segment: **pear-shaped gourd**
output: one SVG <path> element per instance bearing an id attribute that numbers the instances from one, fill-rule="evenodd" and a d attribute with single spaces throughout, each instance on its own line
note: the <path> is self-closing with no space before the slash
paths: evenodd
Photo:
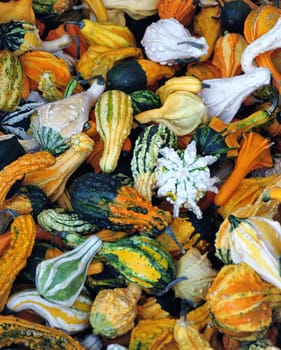
<path id="1" fill-rule="evenodd" d="M 44 144 L 45 149 L 54 143 L 54 138 L 58 138 L 58 133 L 66 144 L 69 144 L 72 135 L 82 132 L 84 124 L 89 118 L 90 109 L 94 106 L 98 98 L 103 92 L 105 88 L 105 82 L 103 78 L 99 78 L 94 81 L 89 89 L 85 91 L 57 101 L 48 103 L 38 107 L 30 125 L 34 135 L 40 145 Z M 51 135 L 46 139 L 46 129 L 54 131 L 54 136 Z M 45 132 L 42 132 L 42 128 L 45 129 Z"/>
<path id="2" fill-rule="evenodd" d="M 135 115 L 135 119 L 140 123 L 144 124 L 152 122 L 157 124 L 162 123 L 171 129 L 177 136 L 181 136 L 192 133 L 200 124 L 206 122 L 208 118 L 207 113 L 207 108 L 200 97 L 195 94 L 188 91 L 177 91 L 168 95 L 162 107 L 148 110 Z"/>
<path id="3" fill-rule="evenodd" d="M 48 260 L 44 260 L 37 265 L 36 272 L 36 288 L 40 295 L 49 300 L 65 306 L 72 306 L 75 301 L 83 289 L 87 273 L 88 267 L 93 258 L 102 246 L 102 241 L 98 236 L 92 235 L 89 238 L 72 250 L 65 252 L 59 256 Z"/>

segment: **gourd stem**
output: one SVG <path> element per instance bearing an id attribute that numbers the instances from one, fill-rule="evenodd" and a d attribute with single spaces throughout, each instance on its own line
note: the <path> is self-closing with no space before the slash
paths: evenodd
<path id="1" fill-rule="evenodd" d="M 180 318 L 182 318 L 185 322 L 186 320 L 186 316 L 188 312 L 189 311 L 196 308 L 197 306 L 197 304 L 193 301 L 189 299 L 181 299 L 180 304 Z"/>
<path id="2" fill-rule="evenodd" d="M 72 40 L 70 36 L 67 34 L 65 34 L 58 38 L 53 40 L 47 41 L 42 41 L 40 46 L 38 47 L 33 48 L 33 50 L 42 51 L 52 52 L 60 50 L 70 46 L 72 44 Z"/>
<path id="3" fill-rule="evenodd" d="M 205 47 L 203 46 L 205 45 L 191 41 L 183 41 L 181 42 L 177 42 L 177 45 L 181 45 L 186 44 L 191 46 L 195 48 L 201 49 Z"/>
<path id="4" fill-rule="evenodd" d="M 153 294 L 155 294 L 157 296 L 161 296 L 168 292 L 172 287 L 178 283 L 184 280 L 185 280 L 189 279 L 185 276 L 180 276 L 182 277 L 179 277 L 167 284 L 167 286 L 162 290 L 158 292 L 154 292 Z"/>
<path id="5" fill-rule="evenodd" d="M 182 245 L 178 240 L 170 226 L 166 227 L 163 233 L 164 233 L 170 236 L 174 241 L 178 247 L 181 253 L 181 254 L 185 254 L 185 251 Z"/>

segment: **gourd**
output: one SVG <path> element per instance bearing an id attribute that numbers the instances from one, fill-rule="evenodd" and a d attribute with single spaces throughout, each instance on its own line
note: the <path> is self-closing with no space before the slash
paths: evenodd
<path id="1" fill-rule="evenodd" d="M 83 218 L 91 223 L 96 225 L 100 230 L 105 229 L 130 233 L 138 232 L 153 235 L 157 235 L 165 229 L 171 221 L 170 213 L 160 209 L 148 201 L 144 200 L 134 187 L 128 183 L 128 178 L 120 176 L 103 173 L 96 174 L 92 173 L 87 173 L 77 177 L 73 182 L 70 191 L 71 203 L 75 211 Z"/>
<path id="2" fill-rule="evenodd" d="M 260 339 L 264 336 L 272 322 L 272 310 L 280 304 L 281 297 L 279 289 L 263 281 L 259 275 L 246 263 L 224 265 L 218 273 L 209 289 L 207 296 L 208 309 L 213 323 L 219 331 L 241 341 L 251 341 Z"/>
<path id="3" fill-rule="evenodd" d="M 138 193 L 142 195 L 144 199 L 151 201 L 155 185 L 156 178 L 154 172 L 159 154 L 159 150 L 163 147 L 167 146 L 172 148 L 176 146 L 177 138 L 173 131 L 172 131 L 165 125 L 160 123 L 156 125 L 150 125 L 145 128 L 136 140 L 131 161 L 131 166 L 132 176 L 134 180 L 134 186 L 138 192 Z"/>
<path id="4" fill-rule="evenodd" d="M 51 41 L 42 41 L 39 35 L 37 27 L 34 24 L 23 21 L 16 21 L 12 20 L 6 23 L 0 23 L 0 33 L 2 38 L 0 46 L 0 50 L 8 50 L 12 52 L 16 55 L 20 55 L 30 50 L 40 50 L 52 52 L 61 49 L 70 45 L 71 44 L 71 40 L 70 36 L 66 34 L 59 38 Z"/>
<path id="5" fill-rule="evenodd" d="M 133 117 L 141 124 L 146 124 L 151 122 L 156 123 L 162 123 L 171 129 L 177 136 L 181 136 L 192 133 L 199 125 L 207 121 L 207 115 L 208 111 L 206 106 L 199 96 L 188 91 L 177 91 L 168 95 L 164 103 L 160 108 L 156 108 L 142 112 Z"/>
<path id="6" fill-rule="evenodd" d="M 98 236 L 91 235 L 82 243 L 75 248 L 51 259 L 41 261 L 37 266 L 35 280 L 36 288 L 40 295 L 49 301 L 57 303 L 64 306 L 72 306 L 84 287 L 84 283 L 86 279 L 87 271 L 89 265 L 93 258 L 101 247 L 102 243 Z"/>
<path id="7" fill-rule="evenodd" d="M 95 226 L 80 218 L 78 214 L 74 212 L 67 212 L 65 209 L 58 207 L 54 208 L 50 208 L 40 211 L 36 218 L 40 226 L 45 230 L 51 232 L 55 231 L 58 232 L 77 233 L 82 234 L 86 234 L 95 231 Z"/>
<path id="8" fill-rule="evenodd" d="M 101 75 L 105 78 L 107 73 L 116 63 L 125 59 L 134 58 L 140 58 L 143 56 L 140 48 L 135 47 L 131 47 L 111 48 L 106 46 L 96 45 L 90 45 L 87 49 L 81 56 L 78 61 L 76 65 L 76 71 L 79 72 L 84 79 L 88 79 L 96 75 Z"/>
<path id="9" fill-rule="evenodd" d="M 163 65 L 172 65 L 179 62 L 183 62 L 189 59 L 197 59 L 206 54 L 208 49 L 208 45 L 204 37 L 196 37 L 191 35 L 188 29 L 183 26 L 176 18 L 168 18 L 166 19 L 161 19 L 147 26 L 143 37 L 141 43 L 144 48 L 145 53 L 148 58 L 153 61 L 158 62 Z"/>
<path id="10" fill-rule="evenodd" d="M 247 42 L 241 34 L 237 33 L 230 33 L 226 32 L 218 38 L 214 47 L 214 51 L 213 56 L 212 63 L 220 69 L 222 78 L 227 78 L 232 77 L 238 75 L 242 73 L 241 62 L 241 57 L 243 53 L 247 46 Z"/>
<path id="11" fill-rule="evenodd" d="M 160 86 L 156 91 L 157 95 L 159 95 L 160 100 L 162 105 L 164 103 L 168 96 L 170 94 L 177 91 L 188 91 L 193 93 L 196 94 L 202 89 L 202 85 L 201 81 L 197 78 L 193 76 L 181 76 L 177 77 L 173 77 L 165 81 L 165 83 Z"/>
<path id="12" fill-rule="evenodd" d="M 16 181 L 20 180 L 29 172 L 43 168 L 51 165 L 55 163 L 55 159 L 52 155 L 45 151 L 41 151 L 43 152 L 28 153 L 21 156 L 9 164 L 4 167 L 0 172 L 0 209 L 4 209 L 6 197 L 9 191 Z"/>
<path id="13" fill-rule="evenodd" d="M 25 185 L 32 185 L 37 186 L 44 191 L 51 202 L 55 202 L 63 193 L 67 182 L 70 177 L 87 158 L 92 150 L 94 142 L 91 138 L 84 133 L 76 133 L 71 138 L 71 145 L 69 149 L 55 158 L 56 162 L 52 165 L 43 169 L 39 169 L 34 171 L 30 171 L 25 177 L 23 183 Z"/>
<path id="14" fill-rule="evenodd" d="M 41 80 L 42 82 L 42 77 L 46 73 L 53 75 L 55 79 L 54 86 L 52 90 L 57 90 L 61 94 L 66 90 L 67 85 L 71 79 L 71 75 L 70 70 L 65 60 L 56 56 L 55 53 L 38 50 L 33 50 L 23 54 L 19 57 L 24 73 L 28 78 L 30 82 L 31 87 L 36 91 L 40 91 L 39 86 Z"/>
<path id="15" fill-rule="evenodd" d="M 179 1 L 169 0 L 161 0 L 157 2 L 157 7 L 159 18 L 163 19 L 164 18 L 174 18 L 176 19 L 186 27 L 188 27 L 191 23 L 192 22 L 196 7 L 190 0 Z"/>
<path id="16" fill-rule="evenodd" d="M 17 21 L 26 21 L 26 22 L 35 24 L 35 16 L 34 11 L 32 5 L 32 0 L 10 0 L 8 1 L 0 2 L 0 23 L 4 23 L 8 22 L 12 20 Z"/>
<path id="17" fill-rule="evenodd" d="M 244 23 L 248 15 L 252 9 L 246 1 L 240 0 L 232 0 L 230 1 L 223 1 L 223 5 L 221 9 L 219 18 L 222 26 L 225 30 L 229 32 L 233 32 L 243 34 Z"/>
<path id="18" fill-rule="evenodd" d="M 0 273 L 1 277 L 0 284 L 0 309 L 2 312 L 6 304 L 14 282 L 19 272 L 25 267 L 28 258 L 31 254 L 32 250 L 35 240 L 36 232 L 36 228 L 35 223 L 31 215 L 21 215 L 14 218 L 10 229 L 11 235 L 11 239 L 10 243 L 8 247 L 0 259 Z"/>
<path id="19" fill-rule="evenodd" d="M 252 70 L 255 65 L 266 67 L 271 71 L 274 86 L 280 91 L 280 74 L 274 63 L 274 54 L 276 50 L 273 48 L 277 48 L 277 52 L 279 47 L 277 37 L 279 36 L 278 32 L 280 25 L 280 20 L 277 24 L 281 12 L 279 8 L 269 4 L 265 4 L 258 7 L 250 12 L 245 21 L 244 32 L 244 36 L 249 45 L 243 54 L 241 60 L 242 70 L 247 71 Z"/>
<path id="20" fill-rule="evenodd" d="M 89 320 L 94 333 L 95 334 L 104 336 L 110 338 L 115 338 L 123 335 L 130 331 L 134 327 L 134 323 L 137 315 L 137 305 L 142 293 L 142 288 L 130 282 L 126 288 L 105 289 L 98 292 L 91 307 Z"/>
<path id="21" fill-rule="evenodd" d="M 98 254 L 102 257 L 106 259 L 107 263 L 117 269 L 127 280 L 140 286 L 146 289 L 151 293 L 156 293 L 161 291 L 167 287 L 175 278 L 176 269 L 175 264 L 170 254 L 165 249 L 160 242 L 151 237 L 145 236 L 132 235 L 115 242 L 104 242 Z"/>
<path id="22" fill-rule="evenodd" d="M 88 294 L 84 291 L 79 295 L 74 303 L 71 307 L 65 306 L 51 302 L 41 297 L 35 289 L 23 289 L 25 290 L 12 294 L 9 298 L 7 304 L 8 309 L 16 313 L 25 310 L 31 310 L 44 319 L 50 327 L 60 329 L 71 334 L 86 330 L 89 325 L 89 321 L 90 309 L 92 304 L 92 300 Z"/>
<path id="23" fill-rule="evenodd" d="M 31 185 L 23 186 L 16 190 L 13 196 L 5 200 L 4 208 L 15 211 L 18 214 L 30 214 L 34 217 L 39 214 L 42 210 L 46 209 L 50 204 L 50 202 L 46 194 L 42 189 L 37 186 Z"/>
<path id="24" fill-rule="evenodd" d="M 229 78 L 206 79 L 201 82 L 207 87 L 202 89 L 198 94 L 208 109 L 208 116 L 216 116 L 226 123 L 230 123 L 241 106 L 243 100 L 260 87 L 265 85 L 269 85 L 271 76 L 270 71 L 266 68 L 259 67 L 250 72 Z"/>
<path id="25" fill-rule="evenodd" d="M 142 90 L 137 90 L 130 93 L 128 94 L 130 95 L 133 109 L 133 114 L 135 115 L 141 112 L 146 110 L 160 107 L 161 103 L 160 99 L 157 93 L 153 92 L 152 90 L 146 89 L 140 89 Z"/>
<path id="26" fill-rule="evenodd" d="M 148 16 L 151 16 L 157 13 L 157 1 L 155 0 L 146 0 L 141 3 L 138 2 L 134 0 L 130 0 L 126 1 L 122 0 L 104 0 L 104 4 L 107 9 L 117 9 L 123 11 L 128 14 L 128 15 L 134 19 L 138 20 L 144 18 Z"/>
<path id="27" fill-rule="evenodd" d="M 0 346 L 4 348 L 11 345 L 23 343 L 34 349 L 42 350 L 47 344 L 54 350 L 85 350 L 85 348 L 69 335 L 63 331 L 51 328 L 38 323 L 32 322 L 13 316 L 8 316 L 0 315 Z"/>
<path id="28" fill-rule="evenodd" d="M 56 145 L 53 145 L 54 141 L 58 138 L 58 134 L 64 139 L 62 140 L 59 138 L 58 142 L 64 141 L 65 144 L 69 145 L 72 136 L 75 134 L 81 133 L 83 129 L 84 123 L 88 121 L 90 110 L 95 104 L 99 96 L 104 92 L 105 86 L 104 78 L 98 77 L 92 84 L 89 89 L 83 92 L 75 94 L 71 96 L 58 101 L 48 103 L 41 106 L 36 109 L 36 112 L 31 121 L 30 126 L 34 136 L 40 144 L 44 145 L 44 147 L 55 153 Z M 49 128 L 55 131 L 54 136 L 54 140 L 51 138 L 52 134 L 49 129 Z M 40 131 L 41 127 L 44 129 Z"/>
<path id="29" fill-rule="evenodd" d="M 46 0 L 41 1 L 37 0 L 33 0 L 32 2 L 32 6 L 36 15 L 38 16 L 42 15 L 55 14 L 61 14 L 71 9 L 71 7 L 75 1 L 72 0 L 68 1 L 66 0 L 62 1 L 56 0 L 52 1 Z"/>
<path id="30" fill-rule="evenodd" d="M 15 110 L 18 106 L 20 102 L 23 92 L 23 83 L 24 79 L 23 70 L 19 58 L 12 52 L 7 49 L 1 49 L 0 54 L 0 83 L 1 87 L 0 104 L 0 111 L 7 112 Z"/>
<path id="31" fill-rule="evenodd" d="M 256 169 L 264 167 L 272 167 L 273 163 L 270 148 L 270 141 L 259 134 L 253 131 L 249 133 L 244 135 L 241 142 L 241 146 L 237 157 L 235 160 L 235 164 L 233 169 L 231 173 L 223 183 L 219 190 L 214 199 L 214 203 L 218 206 L 225 205 L 237 188 L 241 182 L 243 178 L 245 178 L 247 174 Z"/>
<path id="32" fill-rule="evenodd" d="M 205 339 L 203 335 L 199 333 L 199 332 L 193 324 L 184 319 L 184 317 L 180 317 L 180 318 L 176 320 L 174 327 L 173 334 L 177 344 L 178 344 L 180 350 L 194 349 L 194 350 L 198 349 L 199 350 L 213 350 L 213 349 L 206 339 Z"/>
<path id="33" fill-rule="evenodd" d="M 220 11 L 219 7 L 216 3 L 214 6 L 201 7 L 200 11 L 194 15 L 192 27 L 194 34 L 204 37 L 207 41 L 208 47 L 207 53 L 200 57 L 200 62 L 207 62 L 213 53 L 214 47 L 218 38 L 221 34 L 222 30 L 221 22 L 219 21 L 218 16 Z"/>
<path id="34" fill-rule="evenodd" d="M 0 130 L 6 134 L 14 134 L 19 139 L 27 139 L 27 130 L 29 127 L 30 119 L 36 108 L 40 106 L 43 102 L 25 102 L 19 105 L 14 111 L 5 112 L 0 114 Z"/>
<path id="35" fill-rule="evenodd" d="M 181 298 L 190 300 L 197 304 L 199 304 L 206 299 L 207 292 L 209 287 L 213 281 L 218 271 L 212 268 L 211 263 L 207 256 L 207 253 L 201 254 L 198 248 L 192 247 L 176 262 L 177 272 L 176 274 L 177 278 L 184 276 L 188 279 L 178 282 L 173 288 L 176 296 Z"/>
<path id="36" fill-rule="evenodd" d="M 281 235 L 281 227 L 278 221 L 269 218 L 258 216 L 253 216 L 241 218 L 229 215 L 217 233 L 216 242 L 217 256 L 223 256 L 226 254 L 230 257 L 232 262 L 236 264 L 242 262 L 246 263 L 253 269 L 266 281 L 279 288 L 281 287 L 281 278 L 279 272 L 279 258 L 281 251 L 280 239 Z"/>
<path id="37" fill-rule="evenodd" d="M 167 345 L 170 350 L 175 350 L 179 349 L 178 345 L 176 341 L 173 336 L 173 332 L 176 320 L 177 319 L 165 318 L 167 319 L 151 320 L 152 319 L 144 320 L 140 320 L 138 323 L 133 329 L 131 333 L 129 345 L 129 350 L 145 350 L 152 349 L 152 346 L 159 346 L 159 344 L 163 344 Z"/>
<path id="38" fill-rule="evenodd" d="M 168 79 L 175 75 L 175 69 L 172 67 L 164 66 L 145 58 L 140 58 L 138 59 L 129 59 L 118 62 L 107 72 L 106 80 L 109 89 L 114 89 L 123 91 L 127 93 L 131 93 L 131 92 L 152 87 L 160 81 L 164 79 Z"/>
<path id="39" fill-rule="evenodd" d="M 85 18 L 78 22 L 77 22 L 82 34 L 87 41 L 89 46 L 92 45 L 99 45 L 114 49 L 125 47 L 135 47 L 136 43 L 135 38 L 133 34 L 127 26 L 123 26 L 115 23 L 109 22 L 105 22 L 103 23 L 90 20 L 90 19 Z"/>
<path id="40" fill-rule="evenodd" d="M 82 3 L 86 5 L 94 15 L 98 23 L 99 22 L 108 22 L 108 17 L 107 10 L 102 0 L 92 1 L 94 0 L 83 0 Z"/>
<path id="41" fill-rule="evenodd" d="M 97 130 L 104 144 L 102 156 L 99 163 L 101 170 L 105 173 L 113 172 L 117 166 L 123 144 L 125 140 L 131 132 L 133 120 L 133 109 L 130 96 L 124 92 L 119 90 L 109 90 L 102 93 L 95 106 L 95 114 Z"/>

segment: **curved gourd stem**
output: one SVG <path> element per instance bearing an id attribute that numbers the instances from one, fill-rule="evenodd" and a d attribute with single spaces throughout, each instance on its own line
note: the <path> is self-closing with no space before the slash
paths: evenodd
<path id="1" fill-rule="evenodd" d="M 184 280 L 185 280 L 189 279 L 185 276 L 180 276 L 182 277 L 179 277 L 167 284 L 167 286 L 162 290 L 158 292 L 154 292 L 153 294 L 157 296 L 161 296 L 165 294 L 178 283 Z"/>
<path id="2" fill-rule="evenodd" d="M 164 233 L 171 237 L 174 241 L 178 247 L 181 253 L 181 254 L 185 254 L 185 251 L 181 243 L 179 242 L 172 229 L 171 226 L 167 226 L 163 232 Z"/>

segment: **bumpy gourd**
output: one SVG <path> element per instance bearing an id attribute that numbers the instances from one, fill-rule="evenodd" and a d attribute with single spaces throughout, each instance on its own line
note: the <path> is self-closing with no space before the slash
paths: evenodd
<path id="1" fill-rule="evenodd" d="M 260 277 L 250 266 L 245 263 L 226 265 L 219 271 L 208 291 L 207 300 L 209 312 L 213 323 L 222 333 L 227 334 L 239 340 L 247 340 L 251 341 L 262 338 L 264 336 L 272 322 L 272 309 L 279 307 L 281 300 L 280 289 L 277 288 L 263 281 Z"/>
<path id="2" fill-rule="evenodd" d="M 166 288 L 168 284 L 174 280 L 176 271 L 175 264 L 170 254 L 165 249 L 160 242 L 152 238 L 145 236 L 137 236 L 135 235 L 127 237 L 116 242 L 104 242 L 102 247 L 99 252 L 99 256 L 104 257 L 108 263 L 118 270 L 126 279 L 133 283 L 135 283 L 153 293 L 161 291 Z"/>
<path id="3" fill-rule="evenodd" d="M 11 240 L 9 246 L 0 260 L 0 310 L 3 311 L 7 301 L 14 282 L 19 272 L 25 267 L 28 258 L 31 254 L 33 246 L 35 241 L 36 231 L 35 221 L 33 219 L 31 215 L 21 215 L 16 217 L 12 223 L 10 230 L 11 234 Z"/>
<path id="4" fill-rule="evenodd" d="M 21 344 L 23 343 L 33 349 L 41 350 L 46 347 L 46 343 L 54 350 L 85 350 L 85 348 L 69 335 L 63 331 L 54 329 L 51 328 L 38 323 L 32 322 L 13 316 L 4 316 L 0 315 L 0 346 L 3 348 L 11 346 L 9 345 Z"/>
<path id="5" fill-rule="evenodd" d="M 100 230 L 105 229 L 130 233 L 135 233 L 137 232 L 157 236 L 168 226 L 171 221 L 171 216 L 169 212 L 162 210 L 148 201 L 144 200 L 134 187 L 131 184 L 131 179 L 123 176 L 113 175 L 105 173 L 93 174 L 95 173 L 86 173 L 76 178 L 72 184 L 70 191 L 71 203 L 75 211 L 83 218 L 91 223 L 96 225 Z"/>
<path id="6" fill-rule="evenodd" d="M 95 298 L 90 311 L 90 323 L 93 329 L 93 332 L 109 338 L 115 338 L 125 334 L 131 330 L 134 326 L 134 322 L 137 315 L 137 304 L 142 292 L 142 288 L 135 284 L 129 283 L 127 288 L 105 289 L 100 291 Z"/>
<path id="7" fill-rule="evenodd" d="M 87 273 L 88 266 L 95 255 L 101 247 L 102 243 L 98 236 L 92 235 L 74 249 L 65 252 L 59 256 L 51 259 L 45 260 L 39 263 L 36 268 L 36 288 L 40 295 L 49 300 L 65 306 L 72 306 L 83 288 Z"/>

